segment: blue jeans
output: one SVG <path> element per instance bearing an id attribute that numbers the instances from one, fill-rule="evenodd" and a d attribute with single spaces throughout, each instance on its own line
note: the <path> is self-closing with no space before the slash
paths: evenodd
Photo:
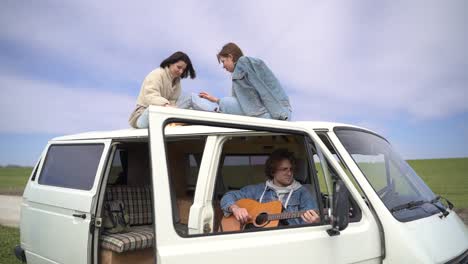
<path id="1" fill-rule="evenodd" d="M 241 115 L 245 115 L 236 97 L 224 97 L 220 99 L 219 104 L 219 112 L 229 114 Z M 271 119 L 272 118 L 268 111 L 267 112 L 255 117 Z"/>
<path id="2" fill-rule="evenodd" d="M 193 93 L 191 94 L 183 93 L 178 99 L 176 103 L 176 108 L 187 109 L 192 109 L 196 110 L 205 111 L 215 112 L 219 108 L 218 104 L 209 101 L 205 99 L 199 97 L 197 94 Z M 147 108 L 140 116 L 137 120 L 136 124 L 138 128 L 149 128 L 149 117 L 148 119 L 149 112 Z"/>
<path id="3" fill-rule="evenodd" d="M 218 112 L 227 114 L 240 115 L 245 115 L 236 97 L 224 97 L 220 99 L 219 104 L 213 103 L 205 99 L 201 98 L 197 94 L 193 94 L 190 96 L 181 96 L 177 102 L 177 107 L 185 109 L 191 109 L 203 111 L 214 112 Z M 271 115 L 267 112 L 255 117 L 271 119 Z"/>
<path id="4" fill-rule="evenodd" d="M 178 99 L 176 103 L 176 107 L 183 109 L 191 109 L 195 110 L 213 112 L 217 111 L 218 105 L 207 100 L 199 97 L 198 94 L 193 93 L 189 94 L 183 93 Z"/>
<path id="5" fill-rule="evenodd" d="M 145 110 L 140 116 L 137 120 L 136 122 L 136 126 L 139 128 L 148 128 L 149 126 L 149 120 L 148 116 L 149 112 L 147 107 Z"/>
<path id="6" fill-rule="evenodd" d="M 220 99 L 219 104 L 213 103 L 205 99 L 201 98 L 196 94 L 187 94 L 183 93 L 178 99 L 176 103 L 176 107 L 183 109 L 190 109 L 202 111 L 215 112 L 219 112 L 228 114 L 241 115 L 246 115 L 242 110 L 237 98 L 233 97 L 224 97 Z M 138 128 L 149 128 L 148 111 L 148 107 L 141 115 L 138 119 L 136 123 Z M 256 117 L 260 118 L 273 119 L 269 112 L 267 112 Z M 291 120 L 291 113 L 290 111 L 287 120 Z"/>

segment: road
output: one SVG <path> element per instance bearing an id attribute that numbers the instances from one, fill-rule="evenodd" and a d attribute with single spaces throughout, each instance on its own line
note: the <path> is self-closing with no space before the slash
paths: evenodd
<path id="1" fill-rule="evenodd" d="M 0 195 L 0 224 L 6 226 L 14 227 L 18 227 L 19 225 L 20 211 L 20 207 L 22 199 L 22 197 L 20 196 L 14 196 Z"/>

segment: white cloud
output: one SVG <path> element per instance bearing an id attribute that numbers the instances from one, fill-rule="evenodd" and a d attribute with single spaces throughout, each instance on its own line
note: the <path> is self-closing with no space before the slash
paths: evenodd
<path id="1" fill-rule="evenodd" d="M 65 134 L 97 130 L 106 130 L 128 128 L 128 119 L 135 106 L 136 98 L 108 91 L 105 87 L 101 87 L 103 91 L 96 90 L 95 87 L 78 87 L 54 82 L 28 79 L 22 76 L 6 75 L 0 72 L 0 119 L 3 124 L 0 128 L 0 132 L 42 133 Z M 197 92 L 211 83 L 207 79 L 200 78 L 193 80 L 182 80 L 187 92 Z"/>
<path id="2" fill-rule="evenodd" d="M 127 120 L 136 100 L 130 97 L 108 92 L 101 92 L 94 90 L 72 87 L 51 82 L 23 79 L 18 77 L 4 76 L 0 75 L 1 98 L 0 111 L 0 120 L 2 120 L 1 132 L 46 133 L 75 133 L 82 131 L 124 128 L 128 127 Z"/>
<path id="3" fill-rule="evenodd" d="M 70 63 L 79 63 L 93 71 L 98 71 L 107 76 L 112 75 L 117 75 L 123 78 L 141 78 L 142 69 L 149 69 L 159 64 L 161 60 L 173 52 L 179 50 L 185 51 L 199 64 L 209 64 L 212 71 L 217 66 L 215 55 L 220 45 L 229 35 L 218 21 L 217 13 L 214 17 L 210 14 L 212 5 L 189 1 L 175 5 L 171 3 L 149 1 L 145 3 L 136 4 L 125 1 L 114 1 L 107 3 L 88 1 L 61 3 L 52 1 L 37 3 L 33 2 L 28 5 L 24 5 L 18 2 L 7 2 L 0 12 L 0 24 L 9 26 L 0 28 L 1 36 L 4 40 L 12 40 L 38 52 L 65 58 Z"/>
<path id="4" fill-rule="evenodd" d="M 184 50 L 190 55 L 199 73 L 197 80 L 184 80 L 184 88 L 188 91 L 208 90 L 219 95 L 230 94 L 229 78 L 218 65 L 215 56 L 223 44 L 229 41 L 237 42 L 247 54 L 264 59 L 277 75 L 290 93 L 295 112 L 295 119 L 339 120 L 355 116 L 363 120 L 388 118 L 396 115 L 419 120 L 443 118 L 468 111 L 468 80 L 466 76 L 468 36 L 464 27 L 468 23 L 465 11 L 468 7 L 466 1 L 427 1 L 378 3 L 367 1 L 349 3 L 324 1 L 299 1 L 279 3 L 263 0 L 254 2 L 245 0 L 231 3 L 212 1 L 144 2 L 113 1 L 108 3 L 89 1 L 60 3 L 51 1 L 32 2 L 27 5 L 15 1 L 3 2 L 0 11 L 0 24 L 9 26 L 0 27 L 0 41 L 8 41 L 35 52 L 62 59 L 100 76 L 105 80 L 123 81 L 140 83 L 146 73 L 174 50 Z M 94 111 L 110 111 L 106 114 L 118 118 L 108 122 L 110 128 L 126 119 L 135 98 L 97 91 L 101 89 L 112 91 L 111 86 L 74 90 L 80 100 L 109 96 L 106 105 L 128 105 L 125 110 L 98 106 L 96 101 Z M 25 72 L 19 80 L 4 75 L 1 83 L 19 83 L 24 86 L 33 87 L 38 83 L 47 90 L 49 81 L 28 81 Z M 28 113 L 23 113 L 23 125 L 15 122 L 8 125 L 9 130 L 20 130 L 36 122 L 27 119 Z M 51 127 L 62 127 L 68 130 L 84 128 L 70 121 L 57 126 L 51 121 Z M 73 87 L 55 86 L 68 99 Z M 52 111 L 52 117 L 59 118 L 53 107 L 40 110 L 47 116 L 46 110 Z M 31 88 L 29 92 L 45 99 L 38 91 Z M 69 118 L 80 113 L 71 110 Z M 111 103 L 110 99 L 122 101 Z M 134 87 L 135 96 L 139 87 Z M 62 107 L 55 101 L 55 107 Z M 103 123 L 97 122 L 99 128 Z"/>

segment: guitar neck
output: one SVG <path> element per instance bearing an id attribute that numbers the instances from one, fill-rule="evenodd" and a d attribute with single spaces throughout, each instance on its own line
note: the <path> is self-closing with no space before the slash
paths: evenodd
<path id="1" fill-rule="evenodd" d="M 306 212 L 307 211 L 298 211 L 294 212 L 285 212 L 277 214 L 270 214 L 268 215 L 268 219 L 269 221 L 278 220 L 288 219 L 295 218 L 299 218 L 302 214 Z"/>

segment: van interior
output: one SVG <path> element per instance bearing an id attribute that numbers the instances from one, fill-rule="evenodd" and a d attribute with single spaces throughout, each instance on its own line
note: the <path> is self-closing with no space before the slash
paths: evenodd
<path id="1" fill-rule="evenodd" d="M 151 171 L 148 138 L 143 138 L 136 140 L 114 140 L 115 150 L 107 169 L 107 179 L 101 190 L 97 215 L 104 215 L 105 203 L 112 200 L 121 200 L 125 206 L 125 212 L 128 216 L 130 228 L 124 232 L 112 234 L 102 228 L 95 232 L 94 258 L 96 263 L 155 263 L 154 248 L 155 242 Z M 324 175 L 335 173 L 329 168 L 325 173 L 313 144 L 305 136 L 288 134 L 256 131 L 248 135 L 243 131 L 242 136 L 230 135 L 225 137 L 217 174 L 215 189 L 213 196 L 213 210 L 215 214 L 211 230 L 206 231 L 211 234 L 221 233 L 220 224 L 223 214 L 219 205 L 221 198 L 226 192 L 239 189 L 247 185 L 265 182 L 264 164 L 270 153 L 275 149 L 284 148 L 293 153 L 296 159 L 294 178 L 306 186 L 316 199 L 321 213 L 327 211 L 329 189 Z M 203 155 L 207 135 L 181 136 L 166 136 L 166 150 L 173 202 L 172 202 L 174 226 L 176 232 L 183 237 L 191 236 L 188 229 L 190 207 L 193 203 L 199 168 Z M 351 221 L 360 221 L 360 211 L 355 205 Z M 322 213 L 320 225 L 327 223 L 326 213 Z M 328 147 L 332 150 L 330 143 Z"/>

